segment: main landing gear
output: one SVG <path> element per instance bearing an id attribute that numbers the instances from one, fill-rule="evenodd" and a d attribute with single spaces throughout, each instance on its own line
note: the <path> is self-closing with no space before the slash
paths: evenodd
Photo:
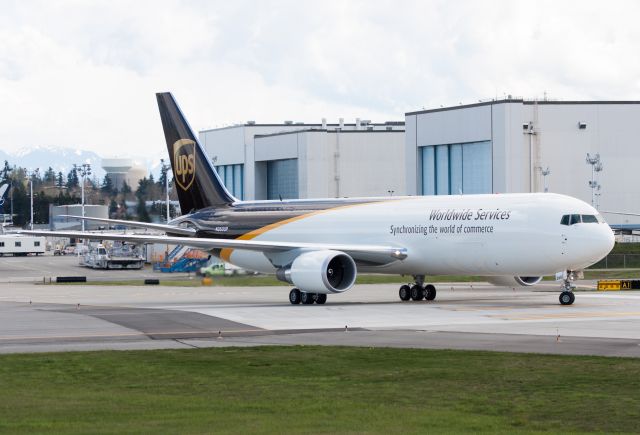
<path id="1" fill-rule="evenodd" d="M 562 292 L 559 297 L 559 301 L 561 305 L 569 305 L 573 304 L 575 300 L 575 296 L 573 292 L 575 288 L 575 284 L 573 284 L 574 276 L 574 271 L 567 271 L 566 275 L 561 285 Z"/>
<path id="2" fill-rule="evenodd" d="M 325 304 L 327 300 L 327 295 L 325 294 L 303 292 L 296 288 L 293 288 L 289 294 L 289 299 L 290 303 L 294 305 L 298 304 L 309 305 L 314 303 L 319 304 Z"/>
<path id="3" fill-rule="evenodd" d="M 410 301 L 408 300 L 418 301 L 424 299 L 428 301 L 434 300 L 436 297 L 436 288 L 431 284 L 424 285 L 424 275 L 414 275 L 415 283 L 412 285 L 402 285 L 399 290 L 399 296 L 402 301 Z"/>

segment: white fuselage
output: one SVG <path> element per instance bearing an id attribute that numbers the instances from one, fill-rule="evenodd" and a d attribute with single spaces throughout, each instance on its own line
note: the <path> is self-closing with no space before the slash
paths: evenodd
<path id="1" fill-rule="evenodd" d="M 540 276 L 568 270 L 580 270 L 600 260 L 613 248 L 614 234 L 606 223 L 601 222 L 561 225 L 562 216 L 570 214 L 600 216 L 594 208 L 582 201 L 568 196 L 548 193 L 534 194 L 505 194 L 405 197 L 386 201 L 332 208 L 302 216 L 257 234 L 252 240 L 263 241 L 388 245 L 406 249 L 407 259 L 395 261 L 383 266 L 359 266 L 358 272 L 425 275 L 460 274 L 495 276 L 505 275 L 520 276 Z M 275 268 L 261 252 L 234 249 L 229 258 L 230 262 L 240 267 L 274 274 Z"/>

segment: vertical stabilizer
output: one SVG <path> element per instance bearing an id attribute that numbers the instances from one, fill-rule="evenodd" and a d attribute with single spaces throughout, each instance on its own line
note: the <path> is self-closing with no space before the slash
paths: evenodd
<path id="1" fill-rule="evenodd" d="M 223 184 L 187 122 L 171 94 L 171 93 L 156 93 L 157 100 L 174 177 L 174 182 L 181 208 L 183 214 L 209 207 L 223 207 L 228 206 L 237 201 L 228 191 Z"/>
<path id="2" fill-rule="evenodd" d="M 8 184 L 4 184 L 0 186 L 0 214 L 4 214 L 4 205 L 6 200 L 6 196 L 8 191 L 9 186 Z"/>

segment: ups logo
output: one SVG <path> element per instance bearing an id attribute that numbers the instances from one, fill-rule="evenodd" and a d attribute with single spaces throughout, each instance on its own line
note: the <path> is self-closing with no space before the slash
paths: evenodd
<path id="1" fill-rule="evenodd" d="M 185 192 L 191 186 L 195 178 L 195 142 L 189 139 L 180 139 L 173 144 L 173 153 L 174 173 L 176 182 Z"/>

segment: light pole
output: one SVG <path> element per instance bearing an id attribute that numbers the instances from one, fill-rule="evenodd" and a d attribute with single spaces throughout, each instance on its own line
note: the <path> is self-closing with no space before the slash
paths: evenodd
<path id="1" fill-rule="evenodd" d="M 27 181 L 30 183 L 30 230 L 33 230 L 34 213 L 33 208 L 33 178 L 39 172 L 39 168 L 37 168 L 33 171 L 27 171 L 26 174 Z"/>
<path id="2" fill-rule="evenodd" d="M 542 170 L 541 173 L 543 176 L 544 188 L 544 192 L 548 192 L 547 177 L 547 176 L 551 174 L 549 167 L 546 167 L 548 168 Z"/>
<path id="3" fill-rule="evenodd" d="M 529 135 L 529 153 L 530 163 L 529 167 L 530 183 L 530 192 L 534 192 L 534 184 L 535 166 L 534 157 L 533 140 L 533 136 L 537 134 L 536 130 L 534 128 L 533 122 L 529 122 L 526 129 L 524 129 L 523 133 Z"/>
<path id="4" fill-rule="evenodd" d="M 166 163 L 164 159 L 161 159 L 162 170 L 164 171 L 165 180 L 166 200 L 166 216 L 167 224 L 170 220 L 170 209 L 169 188 L 169 183 L 168 176 L 170 167 L 171 168 L 170 164 Z"/>
<path id="5" fill-rule="evenodd" d="M 601 186 L 596 180 L 596 174 L 603 170 L 603 165 L 601 161 L 599 153 L 596 153 L 593 157 L 587 152 L 586 161 L 587 164 L 591 165 L 592 172 L 591 179 L 588 184 L 591 189 L 592 196 L 591 203 L 592 207 L 596 207 L 595 194 L 596 190 L 600 190 Z"/>
<path id="6" fill-rule="evenodd" d="M 10 199 L 11 203 L 10 212 L 11 216 L 10 217 L 10 222 L 12 226 L 13 224 L 14 207 L 13 200 L 13 173 L 12 176 L 10 183 Z"/>
<path id="7" fill-rule="evenodd" d="M 86 177 L 91 174 L 91 165 L 88 163 L 84 163 L 79 165 L 74 164 L 74 170 L 81 175 L 82 179 L 81 190 L 81 203 L 82 217 L 85 218 L 85 196 L 84 192 Z M 85 232 L 85 221 L 86 220 L 82 219 L 81 226 L 82 231 Z"/>

